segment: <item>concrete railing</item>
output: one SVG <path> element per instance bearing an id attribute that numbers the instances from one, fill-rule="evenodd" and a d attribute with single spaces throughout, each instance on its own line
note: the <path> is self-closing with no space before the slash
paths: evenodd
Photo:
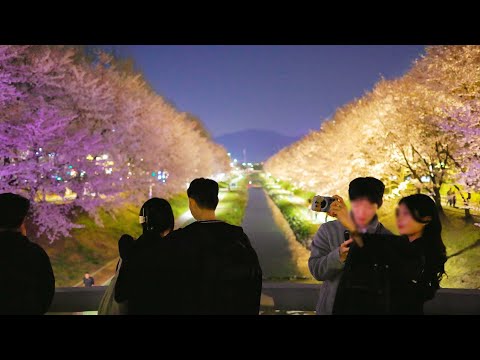
<path id="1" fill-rule="evenodd" d="M 270 283 L 265 283 L 263 287 L 263 293 L 269 297 L 273 298 L 274 308 L 280 310 L 292 310 L 313 311 L 317 302 L 320 284 L 304 284 L 283 282 L 281 283 Z M 440 289 L 437 293 L 434 299 L 426 303 L 424 308 L 425 314 L 432 314 L 438 315 L 442 314 L 449 315 L 480 315 L 480 289 Z"/>
<path id="2" fill-rule="evenodd" d="M 320 285 L 316 284 L 306 284 L 287 282 L 265 282 L 263 285 L 262 308 L 267 309 L 309 311 L 314 311 L 318 295 Z M 425 314 L 466 315 L 480 315 L 480 290 L 460 289 L 442 289 L 437 292 L 436 298 L 425 304 Z M 105 286 L 95 286 L 90 288 L 69 287 L 63 288 L 57 288 L 55 294 L 49 313 L 68 313 L 88 311 L 96 311 L 106 288 Z"/>

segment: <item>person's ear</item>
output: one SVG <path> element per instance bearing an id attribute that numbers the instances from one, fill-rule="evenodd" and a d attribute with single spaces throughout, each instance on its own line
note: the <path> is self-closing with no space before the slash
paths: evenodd
<path id="1" fill-rule="evenodd" d="M 25 221 L 23 222 L 22 223 L 20 227 L 20 231 L 23 236 L 27 236 L 27 231 L 25 223 Z"/>
<path id="2" fill-rule="evenodd" d="M 166 236 L 174 230 L 172 229 L 168 229 L 166 230 L 162 233 L 162 237 L 165 237 Z"/>

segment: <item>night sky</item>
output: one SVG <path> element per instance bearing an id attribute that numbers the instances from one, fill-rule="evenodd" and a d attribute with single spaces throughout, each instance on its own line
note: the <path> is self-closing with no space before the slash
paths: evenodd
<path id="1" fill-rule="evenodd" d="M 297 136 L 307 133 L 309 129 L 318 129 L 322 120 L 331 116 L 338 107 L 361 95 L 372 87 L 382 76 L 389 78 L 400 76 L 409 68 L 413 60 L 424 52 L 424 45 L 359 46 L 155 46 L 113 46 L 119 56 L 133 57 L 137 68 L 142 71 L 155 90 L 172 102 L 181 110 L 190 112 L 200 117 L 214 136 L 252 128 L 273 130 L 282 134 Z"/>

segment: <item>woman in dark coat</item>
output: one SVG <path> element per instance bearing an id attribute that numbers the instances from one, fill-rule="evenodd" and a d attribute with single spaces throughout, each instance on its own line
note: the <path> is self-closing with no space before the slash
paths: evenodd
<path id="1" fill-rule="evenodd" d="M 445 247 L 441 235 L 442 227 L 436 205 L 430 197 L 422 194 L 415 194 L 401 199 L 396 210 L 397 225 L 400 236 L 388 235 L 360 234 L 357 230 L 341 197 L 335 196 L 337 200 L 332 204 L 329 215 L 334 216 L 348 229 L 354 242 L 351 247 L 345 266 L 344 274 L 341 280 L 335 301 L 333 314 L 423 314 L 423 304 L 433 298 L 444 273 L 444 265 L 447 259 Z"/>

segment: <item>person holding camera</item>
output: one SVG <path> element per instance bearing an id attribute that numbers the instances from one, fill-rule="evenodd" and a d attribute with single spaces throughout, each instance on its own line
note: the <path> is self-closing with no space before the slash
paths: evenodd
<path id="1" fill-rule="evenodd" d="M 330 214 L 336 217 L 349 231 L 354 241 L 347 259 L 344 272 L 339 284 L 332 314 L 370 315 L 374 314 L 381 315 L 399 314 L 422 315 L 425 302 L 433 298 L 440 286 L 440 282 L 445 272 L 444 265 L 447 259 L 445 246 L 441 237 L 442 226 L 436 205 L 432 198 L 423 194 L 414 194 L 401 199 L 396 210 L 396 220 L 400 236 L 392 235 L 367 234 L 358 232 L 358 227 L 352 219 L 341 197 L 337 196 L 330 209 Z"/>
<path id="2" fill-rule="evenodd" d="M 323 282 L 321 287 L 316 309 L 317 315 L 331 315 L 339 282 L 341 278 L 350 246 L 353 241 L 348 234 L 348 229 L 338 219 L 321 225 L 314 237 L 311 246 L 311 253 L 308 262 L 309 269 L 314 278 Z M 384 184 L 378 179 L 371 177 L 360 177 L 350 181 L 348 193 L 351 205 L 351 216 L 359 232 L 378 234 L 393 234 L 388 230 L 378 221 L 377 211 L 383 203 Z M 329 211 L 328 207 L 325 211 Z"/>

